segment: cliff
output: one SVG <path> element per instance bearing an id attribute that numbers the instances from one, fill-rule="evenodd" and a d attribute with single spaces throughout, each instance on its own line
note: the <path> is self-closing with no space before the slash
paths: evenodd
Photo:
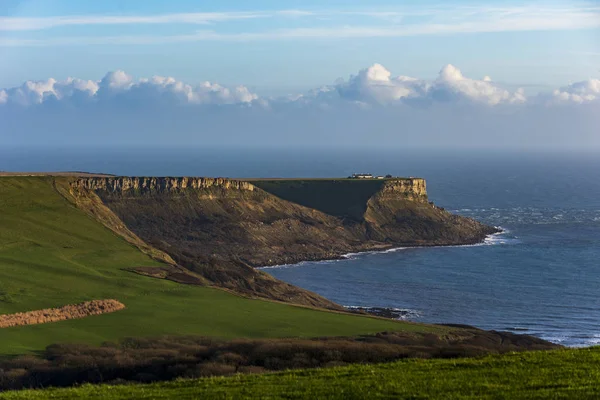
<path id="1" fill-rule="evenodd" d="M 67 195 L 73 202 L 135 245 L 170 264 L 161 270 L 136 268 L 135 272 L 188 283 L 216 285 L 242 294 L 321 307 L 336 308 L 334 304 L 315 294 L 277 280 L 253 267 L 335 258 L 347 253 L 410 245 L 426 246 L 475 243 L 496 230 L 467 218 L 455 216 L 428 203 L 425 180 L 418 178 L 379 180 L 255 180 L 249 182 L 217 178 L 93 177 L 70 180 Z"/>
<path id="2" fill-rule="evenodd" d="M 413 201 L 427 201 L 426 181 L 421 178 L 400 178 L 396 179 L 385 180 L 381 188 L 375 195 L 381 199 L 385 198 L 402 199 L 402 198 Z"/>
<path id="3" fill-rule="evenodd" d="M 409 183 L 403 182 L 388 182 L 374 195 L 367 202 L 363 218 L 369 239 L 404 246 L 435 246 L 473 244 L 480 242 L 488 235 L 498 230 L 482 224 L 472 219 L 454 215 L 428 201 L 425 181 L 421 179 L 416 179 Z"/>
<path id="4" fill-rule="evenodd" d="M 72 188 L 78 190 L 82 189 L 96 191 L 102 191 L 110 193 L 118 193 L 123 194 L 129 191 L 133 191 L 138 194 L 142 193 L 174 193 L 191 189 L 202 189 L 217 188 L 225 190 L 241 190 L 252 191 L 256 188 L 252 184 L 242 181 L 220 178 L 160 177 L 95 177 L 93 178 L 80 178 L 71 183 Z"/>

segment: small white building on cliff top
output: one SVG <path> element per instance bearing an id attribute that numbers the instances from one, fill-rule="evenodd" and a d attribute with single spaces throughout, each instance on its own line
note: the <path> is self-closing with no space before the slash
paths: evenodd
<path id="1" fill-rule="evenodd" d="M 352 174 L 351 178 L 358 179 L 369 179 L 373 178 L 373 176 L 372 174 L 362 173 L 354 173 L 356 174 Z"/>

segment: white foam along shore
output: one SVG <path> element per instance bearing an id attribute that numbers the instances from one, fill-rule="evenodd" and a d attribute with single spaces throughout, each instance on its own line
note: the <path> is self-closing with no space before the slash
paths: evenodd
<path id="1" fill-rule="evenodd" d="M 417 318 L 421 316 L 420 312 L 416 310 L 411 309 L 391 307 L 371 306 L 347 306 L 342 306 L 351 311 L 363 311 L 373 315 L 381 316 L 383 314 L 389 314 L 389 318 L 400 320 L 409 320 L 412 318 Z"/>
<path id="2" fill-rule="evenodd" d="M 412 246 L 396 247 L 383 250 L 373 250 L 361 252 L 349 253 L 341 255 L 339 259 L 333 259 L 313 261 L 302 261 L 298 263 L 284 264 L 260 267 L 255 268 L 260 270 L 267 269 L 285 268 L 296 267 L 309 263 L 329 263 L 343 261 L 371 254 L 385 254 L 403 250 L 412 249 L 448 248 L 461 247 L 472 247 L 505 244 L 506 242 L 500 238 L 501 236 L 511 232 L 506 229 L 499 226 L 494 226 L 501 231 L 486 236 L 482 242 L 473 244 L 457 245 L 416 246 Z"/>

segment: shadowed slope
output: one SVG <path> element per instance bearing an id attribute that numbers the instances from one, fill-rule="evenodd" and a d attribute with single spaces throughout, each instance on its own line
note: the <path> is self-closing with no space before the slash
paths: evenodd
<path id="1" fill-rule="evenodd" d="M 262 179 L 250 180 L 256 186 L 278 197 L 322 212 L 346 220 L 355 221 L 362 221 L 368 200 L 381 189 L 385 181 L 381 180 L 321 179 L 295 179 L 291 180 L 283 179 L 276 180 Z"/>

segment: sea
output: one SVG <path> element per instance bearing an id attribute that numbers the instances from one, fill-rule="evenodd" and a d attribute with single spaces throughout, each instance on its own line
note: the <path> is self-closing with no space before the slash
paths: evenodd
<path id="1" fill-rule="evenodd" d="M 342 305 L 354 307 L 382 307 L 396 310 L 398 318 L 418 322 L 467 324 L 482 328 L 530 334 L 563 345 L 576 347 L 600 345 L 600 154 L 589 152 L 548 152 L 380 148 L 359 149 L 345 148 L 294 149 L 262 148 L 200 148 L 189 146 L 185 148 L 168 147 L 154 148 L 0 148 L 0 171 L 80 171 L 112 173 L 118 175 L 256 177 L 344 177 L 357 172 L 426 178 L 430 200 L 450 211 L 502 228 L 504 232 L 489 237 L 479 245 L 429 248 L 399 248 L 381 252 L 350 254 L 341 260 L 303 263 L 263 269 L 275 277 L 318 293 Z"/>

